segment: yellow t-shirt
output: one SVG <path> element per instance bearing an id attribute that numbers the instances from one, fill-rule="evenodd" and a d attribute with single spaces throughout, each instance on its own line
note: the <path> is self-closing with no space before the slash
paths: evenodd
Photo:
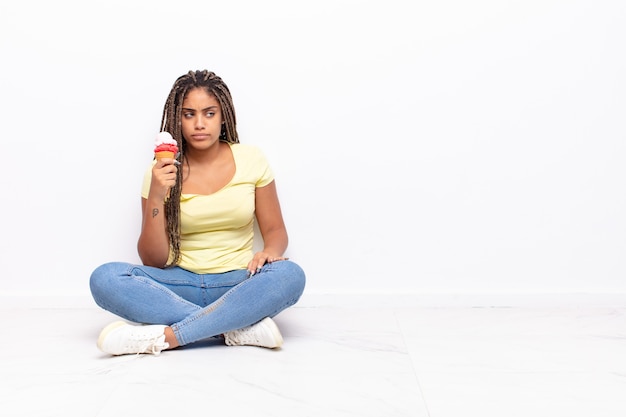
<path id="1" fill-rule="evenodd" d="M 235 173 L 232 179 L 224 188 L 210 195 L 182 194 L 180 206 L 181 218 L 181 256 L 178 266 L 196 273 L 219 273 L 239 269 L 245 269 L 253 254 L 253 244 L 255 205 L 255 189 L 270 184 L 275 178 L 267 160 L 260 150 L 254 146 L 241 144 L 230 144 L 236 167 Z M 151 179 L 152 164 L 145 174 L 142 189 L 142 197 L 147 198 L 149 192 Z"/>

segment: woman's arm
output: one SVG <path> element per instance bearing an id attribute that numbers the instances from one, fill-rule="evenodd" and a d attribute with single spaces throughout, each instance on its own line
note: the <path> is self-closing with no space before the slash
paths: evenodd
<path id="1" fill-rule="evenodd" d="M 174 185 L 176 178 L 176 167 L 171 159 L 163 159 L 155 164 L 152 170 L 152 178 L 148 198 L 142 198 L 142 226 L 137 246 L 139 255 L 144 265 L 162 268 L 168 261 L 170 245 L 166 227 L 165 206 L 164 202 L 170 187 Z"/>
<path id="2" fill-rule="evenodd" d="M 268 262 L 281 259 L 288 245 L 288 236 L 284 222 L 276 188 L 275 181 L 263 187 L 256 188 L 255 195 L 255 212 L 259 229 L 263 238 L 264 246 L 263 250 L 255 254 L 252 261 L 248 264 L 248 270 L 253 273 L 258 268 Z"/>

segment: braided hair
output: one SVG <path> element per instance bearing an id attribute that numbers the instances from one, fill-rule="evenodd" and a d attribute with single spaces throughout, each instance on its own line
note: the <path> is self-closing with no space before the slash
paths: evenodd
<path id="1" fill-rule="evenodd" d="M 181 160 L 185 161 L 184 155 L 187 148 L 187 143 L 183 137 L 181 124 L 182 116 L 182 104 L 189 91 L 199 88 L 204 89 L 208 94 L 213 96 L 220 103 L 223 124 L 219 140 L 228 143 L 239 143 L 238 134 L 236 128 L 236 120 L 235 111 L 230 91 L 222 79 L 213 72 L 204 70 L 202 71 L 190 71 L 176 80 L 167 98 L 163 111 L 160 130 L 169 132 L 176 141 L 181 153 Z M 178 169 L 176 183 L 170 190 L 170 196 L 165 203 L 166 228 L 173 256 L 167 266 L 176 265 L 180 259 L 180 199 L 182 187 L 182 169 Z"/>

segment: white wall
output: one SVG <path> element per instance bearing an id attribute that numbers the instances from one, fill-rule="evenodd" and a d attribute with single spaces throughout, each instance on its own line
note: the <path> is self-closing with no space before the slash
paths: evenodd
<path id="1" fill-rule="evenodd" d="M 222 76 L 231 88 L 238 111 L 241 141 L 262 147 L 273 165 L 291 238 L 289 255 L 307 270 L 309 292 L 497 293 L 588 292 L 626 293 L 626 209 L 626 130 L 623 117 L 626 113 L 626 3 L 620 0 L 428 1 L 235 1 L 43 1 L 3 2 L 0 6 L 0 114 L 2 118 L 1 200 L 3 216 L 1 294 L 87 293 L 88 274 L 99 264 L 110 260 L 138 261 L 135 246 L 139 230 L 141 177 L 151 158 L 153 138 L 159 128 L 162 107 L 174 79 L 191 69 L 210 69 Z"/>

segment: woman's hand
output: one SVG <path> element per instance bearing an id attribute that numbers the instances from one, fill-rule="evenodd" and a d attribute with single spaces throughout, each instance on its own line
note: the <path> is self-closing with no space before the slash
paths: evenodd
<path id="1" fill-rule="evenodd" d="M 177 166 L 175 164 L 175 160 L 170 158 L 166 158 L 157 160 L 152 169 L 152 178 L 150 188 L 150 194 L 162 201 L 168 196 L 169 191 L 176 183 Z"/>
<path id="2" fill-rule="evenodd" d="M 251 276 L 260 271 L 263 265 L 277 261 L 288 260 L 288 258 L 281 256 L 275 256 L 271 255 L 266 252 L 261 251 L 256 253 L 253 258 L 248 264 L 247 269 Z"/>

